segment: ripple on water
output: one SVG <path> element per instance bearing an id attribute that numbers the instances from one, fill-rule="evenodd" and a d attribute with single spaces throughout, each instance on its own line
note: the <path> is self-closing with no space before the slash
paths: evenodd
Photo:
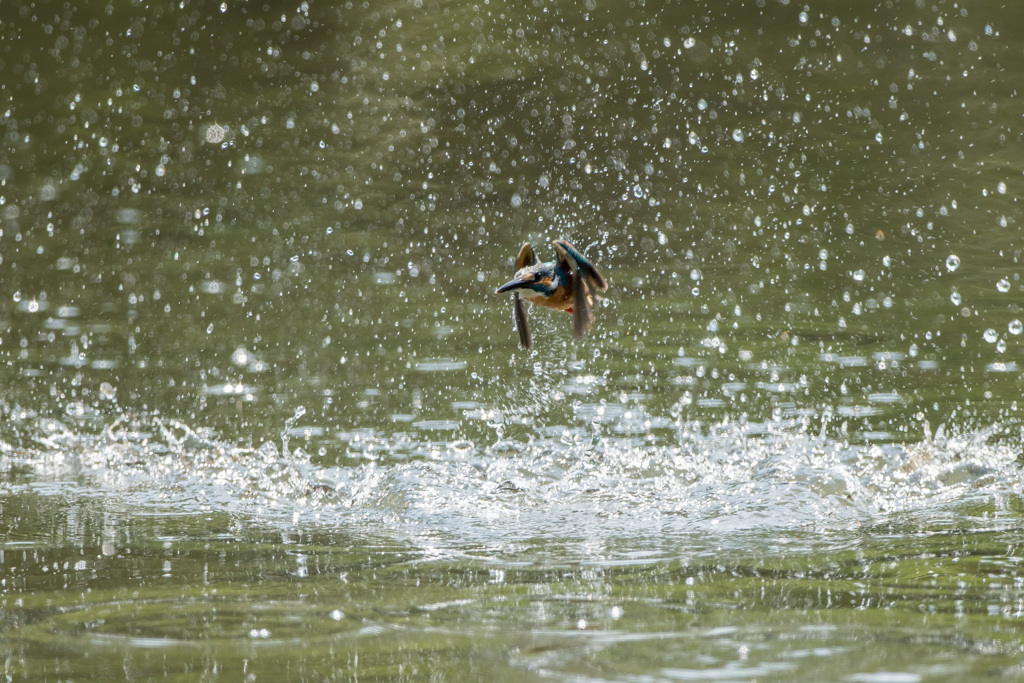
<path id="1" fill-rule="evenodd" d="M 986 369 L 988 372 L 1009 373 L 1015 373 L 1019 371 L 1019 365 L 1014 361 L 1007 362 L 993 362 L 986 365 Z"/>
<path id="2" fill-rule="evenodd" d="M 450 420 L 422 420 L 420 421 L 414 422 L 412 426 L 418 429 L 429 431 L 435 431 L 446 430 L 450 431 L 458 429 L 461 423 Z"/>
<path id="3" fill-rule="evenodd" d="M 835 363 L 841 367 L 847 368 L 860 367 L 864 367 L 868 365 L 868 359 L 862 356 L 847 356 L 831 353 L 821 353 L 818 358 L 825 362 Z"/>
<path id="4" fill-rule="evenodd" d="M 468 411 L 477 410 L 485 406 L 477 401 L 465 400 L 463 401 L 454 401 L 451 405 L 454 410 L 459 410 Z"/>
<path id="5" fill-rule="evenodd" d="M 446 358 L 438 358 L 436 359 L 427 359 L 417 362 L 415 367 L 418 371 L 425 372 L 443 372 L 463 370 L 467 367 L 467 362 Z"/>
<path id="6" fill-rule="evenodd" d="M 203 389 L 205 395 L 217 397 L 230 397 L 237 398 L 246 402 L 251 402 L 256 400 L 256 396 L 258 391 L 257 387 L 239 382 L 237 383 L 227 382 L 218 384 L 204 386 Z"/>
<path id="7" fill-rule="evenodd" d="M 33 313 L 45 312 L 49 307 L 49 303 L 44 299 L 38 299 L 32 298 L 30 299 L 23 299 L 17 303 L 17 308 L 20 312 Z"/>
<path id="8" fill-rule="evenodd" d="M 880 414 L 882 410 L 876 407 L 860 405 L 840 405 L 835 408 L 835 413 L 841 417 L 868 417 Z"/>

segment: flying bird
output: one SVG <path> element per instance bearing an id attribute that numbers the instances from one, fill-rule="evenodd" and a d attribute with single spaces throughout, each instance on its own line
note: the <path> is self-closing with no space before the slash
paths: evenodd
<path id="1" fill-rule="evenodd" d="M 538 305 L 573 314 L 575 337 L 580 338 L 589 330 L 593 321 L 593 304 L 601 299 L 598 293 L 608 290 L 608 284 L 598 269 L 569 242 L 563 238 L 551 242 L 557 253 L 557 260 L 542 264 L 527 241 L 523 244 L 516 260 L 514 279 L 499 287 L 495 293 L 512 292 L 514 317 L 521 345 L 528 349 L 532 347 L 532 338 L 529 328 L 524 299 Z"/>

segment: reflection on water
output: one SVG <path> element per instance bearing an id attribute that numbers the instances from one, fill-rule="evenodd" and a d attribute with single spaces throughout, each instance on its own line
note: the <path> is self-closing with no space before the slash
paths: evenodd
<path id="1" fill-rule="evenodd" d="M 1016 64 L 1023 4 L 877 1 L 817 7 L 788 3 L 384 3 L 0 4 L 0 612 L 0 667 L 10 678 L 209 677 L 235 670 L 255 678 L 681 680 L 916 680 L 1021 676 L 1020 517 L 1021 193 L 1024 188 Z M 519 350 L 506 299 L 494 296 L 524 239 L 539 246 L 564 235 L 600 264 L 611 285 L 587 340 L 574 341 L 562 315 L 534 310 L 535 351 Z"/>

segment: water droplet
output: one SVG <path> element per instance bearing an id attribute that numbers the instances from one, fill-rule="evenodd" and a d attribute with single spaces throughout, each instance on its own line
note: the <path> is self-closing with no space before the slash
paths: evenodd
<path id="1" fill-rule="evenodd" d="M 115 399 L 117 388 L 108 382 L 103 382 L 100 386 L 100 397 L 105 400 L 111 401 Z"/>
<path id="2" fill-rule="evenodd" d="M 247 365 L 250 359 L 250 354 L 244 346 L 238 346 L 232 354 L 231 359 L 233 364 L 237 366 L 243 366 Z"/>
<path id="3" fill-rule="evenodd" d="M 688 49 L 693 47 L 697 41 L 692 37 L 687 37 L 683 42 L 684 47 Z"/>
<path id="4" fill-rule="evenodd" d="M 207 334 L 211 334 L 213 332 L 214 328 L 214 324 L 210 323 L 206 329 Z"/>
<path id="5" fill-rule="evenodd" d="M 1013 319 L 1008 325 L 1008 331 L 1013 335 L 1020 335 L 1024 330 L 1024 324 L 1018 319 Z"/>
<path id="6" fill-rule="evenodd" d="M 954 289 L 951 293 L 950 297 L 950 301 L 955 305 L 960 305 L 962 298 L 960 294 Z"/>
<path id="7" fill-rule="evenodd" d="M 998 333 L 993 328 L 989 328 L 984 331 L 983 336 L 984 340 L 989 343 L 995 343 L 998 338 Z"/>
<path id="8" fill-rule="evenodd" d="M 866 274 L 863 269 L 857 269 L 859 270 L 853 271 L 852 276 L 854 280 L 860 282 L 865 280 Z"/>
<path id="9" fill-rule="evenodd" d="M 956 254 L 952 254 L 946 257 L 945 265 L 948 272 L 954 272 L 959 268 L 960 264 L 960 259 Z"/>
<path id="10" fill-rule="evenodd" d="M 218 144 L 226 139 L 228 132 L 227 128 L 217 123 L 214 123 L 205 128 L 203 135 L 205 141 L 212 144 Z"/>
<path id="11" fill-rule="evenodd" d="M 744 132 L 740 129 L 734 129 L 732 133 L 733 139 L 737 142 L 743 142 L 745 138 Z"/>
<path id="12" fill-rule="evenodd" d="M 998 281 L 996 286 L 999 292 L 1004 293 L 1009 292 L 1011 285 L 1009 280 L 1004 277 Z"/>
<path id="13" fill-rule="evenodd" d="M 999 194 L 1005 194 L 1007 189 L 1006 183 L 1002 181 L 1000 181 L 997 186 L 997 190 Z"/>

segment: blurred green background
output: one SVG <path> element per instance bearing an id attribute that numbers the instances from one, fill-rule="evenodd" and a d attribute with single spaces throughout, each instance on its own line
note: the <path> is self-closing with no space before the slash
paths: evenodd
<path id="1" fill-rule="evenodd" d="M 8 6 L 3 39 L 2 271 L 4 402 L 47 412 L 158 411 L 244 437 L 276 430 L 297 404 L 323 429 L 389 428 L 395 415 L 461 421 L 457 401 L 500 406 L 510 390 L 518 404 L 559 389 L 535 379 L 530 365 L 590 360 L 606 381 L 590 396 L 619 402 L 624 392 L 660 414 L 681 398 L 690 414 L 844 416 L 858 433 L 889 440 L 919 439 L 921 412 L 939 423 L 966 412 L 983 422 L 1016 418 L 1020 249 L 1019 76 L 1011 67 L 1017 49 L 1000 31 L 1014 11 L 870 3 L 807 10 L 777 2 L 655 5 L 640 11 L 618 4 L 347 4 L 319 3 L 115 5 L 88 3 Z M 539 349 L 532 361 L 515 349 L 507 300 L 491 292 L 508 278 L 517 246 L 528 238 L 549 259 L 547 241 L 570 237 L 609 274 L 613 286 L 593 338 L 576 348 L 558 316 L 538 314 Z M 437 375 L 419 367 L 440 357 L 457 368 Z M 556 400 L 554 423 L 571 419 L 567 401 Z"/>

